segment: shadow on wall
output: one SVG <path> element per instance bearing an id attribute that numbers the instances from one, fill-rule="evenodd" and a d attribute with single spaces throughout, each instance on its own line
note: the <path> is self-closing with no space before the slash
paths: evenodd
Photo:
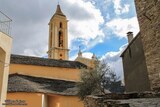
<path id="1" fill-rule="evenodd" d="M 3 79 L 3 72 L 4 74 L 3 70 L 4 72 L 5 60 L 6 52 L 0 47 L 0 79 Z M 1 97 L 2 85 L 2 80 L 0 80 L 0 95 Z"/>

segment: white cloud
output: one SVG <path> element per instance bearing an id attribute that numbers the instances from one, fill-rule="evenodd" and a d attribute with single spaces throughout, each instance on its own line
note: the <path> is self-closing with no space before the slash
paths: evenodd
<path id="1" fill-rule="evenodd" d="M 47 52 L 47 47 L 43 47 L 41 44 L 40 46 L 42 46 L 42 47 L 36 49 L 28 48 L 24 49 L 24 55 L 31 56 L 39 56 L 40 57 L 47 56 L 46 50 Z M 41 54 L 44 53 L 46 54 Z"/>
<path id="2" fill-rule="evenodd" d="M 126 45 L 121 46 L 118 51 L 112 51 L 108 52 L 101 57 L 100 60 L 105 60 L 113 71 L 118 75 L 116 76 L 120 76 L 120 79 L 123 79 L 123 71 L 122 60 L 120 56 L 121 54 L 127 46 L 129 44 L 124 44 Z M 91 58 L 93 55 L 93 53 L 89 52 L 83 52 L 83 57 L 91 59 Z M 73 56 L 69 59 L 71 60 L 75 60 L 76 59 L 78 55 L 77 54 Z"/>
<path id="3" fill-rule="evenodd" d="M 125 19 L 119 18 L 117 18 L 110 21 L 106 23 L 106 25 L 107 29 L 111 29 L 112 30 L 114 34 L 117 34 L 115 35 L 121 38 L 126 37 L 126 33 L 129 31 L 131 31 L 136 35 L 139 31 L 139 27 L 137 19 L 137 17 L 134 17 Z"/>
<path id="4" fill-rule="evenodd" d="M 69 60 L 74 61 L 77 57 L 78 55 L 76 53 L 75 55 L 70 57 Z"/>
<path id="5" fill-rule="evenodd" d="M 130 4 L 129 6 L 129 4 L 125 4 L 123 10 L 122 8 L 122 13 L 128 13 L 129 11 Z"/>
<path id="6" fill-rule="evenodd" d="M 121 5 L 121 0 L 112 0 L 112 1 L 114 5 L 115 13 L 118 15 L 125 13 L 128 13 L 129 11 L 129 9 L 130 5 L 128 4 L 124 4 L 124 6 Z"/>
<path id="7" fill-rule="evenodd" d="M 67 0 L 68 2 L 69 3 L 70 3 L 68 19 L 70 20 L 69 23 L 69 43 L 70 48 L 72 48 L 71 43 L 72 41 L 77 39 L 78 38 L 82 38 L 84 42 L 83 41 L 84 45 L 91 47 L 95 45 L 89 46 L 91 44 L 88 42 L 92 42 L 92 40 L 94 40 L 94 44 L 96 44 L 100 42 L 99 39 L 97 41 L 97 37 L 99 37 L 103 38 L 104 36 L 103 32 L 100 29 L 100 25 L 104 23 L 104 20 L 99 9 L 96 8 L 93 4 L 94 3 L 89 2 L 85 2 L 82 0 L 75 0 L 77 1 L 71 0 Z"/>
<path id="8" fill-rule="evenodd" d="M 88 41 L 87 45 L 85 46 L 88 46 L 84 49 L 87 50 L 88 50 L 95 46 L 97 43 L 102 43 L 103 41 L 103 37 L 102 36 L 98 36 L 92 40 Z"/>
<path id="9" fill-rule="evenodd" d="M 22 5 L 19 5 L 15 4 L 20 1 L 18 0 L 11 1 L 9 0 L 4 0 L 0 5 L 2 11 L 12 18 L 13 22 L 12 32 L 13 36 L 13 48 L 12 53 L 17 54 L 29 55 L 42 56 L 46 55 L 48 43 L 48 23 L 55 11 L 57 3 L 57 1 L 46 0 L 42 0 L 32 1 L 23 0 L 19 3 Z M 100 10 L 95 7 L 93 2 L 86 2 L 83 0 L 66 0 L 62 2 L 60 2 L 61 8 L 63 12 L 67 17 L 69 20 L 68 26 L 69 30 L 69 48 L 72 49 L 71 41 L 78 39 L 76 38 L 82 38 L 83 42 L 85 46 L 90 45 L 91 40 L 94 40 L 94 43 L 89 47 L 94 46 L 93 44 L 97 44 L 100 40 L 96 40 L 97 36 L 101 36 L 101 37 L 105 34 L 101 31 L 99 25 L 105 22 L 101 14 Z"/>
<path id="10" fill-rule="evenodd" d="M 119 48 L 119 51 L 115 52 L 110 51 L 112 52 L 107 52 L 106 54 L 102 56 L 101 60 L 105 60 L 114 72 L 116 72 L 117 76 L 118 76 L 122 77 L 120 78 L 123 79 L 123 71 L 122 60 L 120 56 L 124 49 L 126 48 L 127 44 L 124 45 Z"/>
<path id="11" fill-rule="evenodd" d="M 113 0 L 112 2 L 114 3 L 114 7 L 115 11 L 116 14 L 120 14 L 121 10 L 122 6 L 121 8 L 120 1 L 122 0 Z"/>
<path id="12" fill-rule="evenodd" d="M 83 57 L 91 59 L 93 55 L 93 53 L 89 52 L 84 52 L 82 55 Z"/>

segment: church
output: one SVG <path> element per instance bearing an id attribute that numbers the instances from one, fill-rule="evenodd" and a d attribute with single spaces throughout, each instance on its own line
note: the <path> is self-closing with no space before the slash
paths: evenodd
<path id="1" fill-rule="evenodd" d="M 6 107 L 11 107 L 9 106 L 16 107 L 52 107 L 84 107 L 84 103 L 80 100 L 76 94 L 77 94 L 78 90 L 75 83 L 80 82 L 80 69 L 83 68 L 90 68 L 94 66 L 94 62 L 97 56 L 93 55 L 91 59 L 84 58 L 81 51 L 79 49 L 78 57 L 74 60 L 76 61 L 69 61 L 68 37 L 68 22 L 67 18 L 62 11 L 59 4 L 58 3 L 57 8 L 55 13 L 50 20 L 49 25 L 49 31 L 48 54 L 48 58 L 33 57 L 29 56 L 16 55 L 12 54 L 10 57 L 9 75 L 8 80 L 8 90 L 6 99 L 10 101 L 6 102 Z"/>

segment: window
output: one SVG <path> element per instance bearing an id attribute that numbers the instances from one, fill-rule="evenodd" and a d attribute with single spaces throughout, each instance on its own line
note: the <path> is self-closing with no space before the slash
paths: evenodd
<path id="1" fill-rule="evenodd" d="M 50 49 L 52 46 L 52 33 L 51 31 L 50 38 Z"/>
<path id="2" fill-rule="evenodd" d="M 62 22 L 60 22 L 60 28 L 62 28 Z"/>
<path id="3" fill-rule="evenodd" d="M 63 34 L 60 30 L 59 33 L 59 39 L 58 37 L 59 41 L 58 46 L 61 47 L 63 47 Z"/>

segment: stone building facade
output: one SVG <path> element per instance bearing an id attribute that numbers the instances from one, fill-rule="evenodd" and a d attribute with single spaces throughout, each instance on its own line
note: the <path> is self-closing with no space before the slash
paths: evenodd
<path id="1" fill-rule="evenodd" d="M 158 0 L 148 1 L 150 0 L 144 0 L 138 1 L 140 0 L 135 0 L 136 10 L 140 28 L 140 32 L 135 38 L 131 40 L 131 37 L 128 37 L 129 41 L 131 41 L 128 45 L 128 46 L 124 51 L 121 56 L 123 60 L 124 76 L 125 80 L 126 90 L 127 92 L 131 92 L 135 91 L 140 92 L 151 90 L 159 90 L 160 88 L 160 15 L 160 1 Z"/>
<path id="2" fill-rule="evenodd" d="M 139 91 L 137 92 L 152 90 L 150 91 L 156 90 L 156 92 L 141 93 L 119 94 L 108 94 L 104 96 L 88 96 L 85 100 L 85 107 L 159 107 L 160 105 L 160 99 L 159 92 L 157 92 L 160 88 L 160 0 L 135 0 L 136 7 L 138 18 L 140 28 L 140 32 L 132 41 L 129 35 L 129 43 L 128 47 L 124 51 L 121 56 L 123 59 L 124 72 L 126 89 L 128 92 Z"/>
<path id="3" fill-rule="evenodd" d="M 112 94 L 108 94 L 104 96 L 88 96 L 85 100 L 85 107 L 159 107 L 160 105 L 160 97 L 158 93 L 141 93 L 137 94 L 139 93 L 122 94 L 114 94 L 110 93 Z"/>
<path id="4" fill-rule="evenodd" d="M 134 39 L 133 36 L 132 32 L 128 32 L 128 41 L 130 42 L 127 47 L 123 52 L 121 55 L 123 62 L 124 75 L 125 85 L 125 91 L 127 92 L 131 92 L 135 91 L 138 92 L 149 91 L 151 89 L 150 86 L 147 70 L 146 62 L 143 49 L 141 38 L 141 33 L 138 33 Z M 131 37 L 133 38 L 130 38 Z"/>
<path id="5" fill-rule="evenodd" d="M 143 48 L 146 61 L 147 69 L 150 82 L 151 88 L 151 90 L 157 90 L 160 86 L 160 0 L 135 0 L 136 9 L 139 23 Z"/>

